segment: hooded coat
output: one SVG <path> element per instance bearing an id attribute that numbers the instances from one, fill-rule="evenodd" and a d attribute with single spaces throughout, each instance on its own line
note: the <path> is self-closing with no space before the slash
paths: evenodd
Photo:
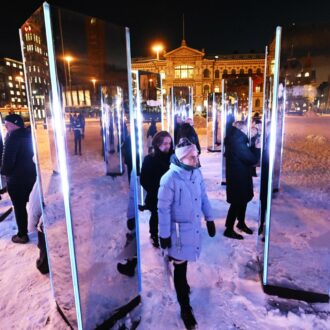
<path id="1" fill-rule="evenodd" d="M 21 128 L 14 131 L 7 135 L 4 146 L 2 157 L 1 174 L 6 176 L 8 184 L 20 184 L 18 185 L 27 184 L 34 184 L 36 177 L 36 169 L 35 165 L 33 161 L 33 149 L 31 133 L 30 129 L 26 128 Z"/>
<path id="2" fill-rule="evenodd" d="M 211 207 L 206 193 L 205 186 L 201 171 L 198 169 L 191 171 L 184 169 L 172 162 L 170 168 L 160 181 L 160 187 L 158 193 L 158 205 L 159 231 L 160 237 L 164 238 L 171 237 L 171 247 L 168 251 L 169 256 L 179 260 L 195 261 L 199 257 L 201 249 L 201 220 L 203 213 L 206 221 L 213 221 L 213 217 Z"/>
<path id="3" fill-rule="evenodd" d="M 254 154 L 248 146 L 248 136 L 235 127 L 233 127 L 228 135 L 225 139 L 226 174 L 226 182 L 227 202 L 233 204 L 244 204 L 249 202 L 253 197 L 252 166 L 257 164 L 258 160 L 257 156 Z"/>

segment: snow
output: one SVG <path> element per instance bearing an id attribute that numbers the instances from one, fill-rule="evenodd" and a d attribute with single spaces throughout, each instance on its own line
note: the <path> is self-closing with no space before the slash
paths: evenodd
<path id="1" fill-rule="evenodd" d="M 197 263 L 188 263 L 188 280 L 191 287 L 191 303 L 200 329 L 330 329 L 330 304 L 310 304 L 300 301 L 284 299 L 263 294 L 258 269 L 256 246 L 257 237 L 258 199 L 258 188 L 259 178 L 255 178 L 255 198 L 248 204 L 247 215 L 247 223 L 254 231 L 254 235 L 244 235 L 244 241 L 231 240 L 222 236 L 228 205 L 225 200 L 225 187 L 220 184 L 220 153 L 206 153 L 206 136 L 201 134 L 200 139 L 203 149 L 201 161 L 207 189 L 216 217 L 217 236 L 209 238 L 204 224 L 202 253 Z M 53 299 L 48 275 L 41 275 L 35 267 L 35 261 L 38 255 L 35 233 L 30 234 L 31 242 L 25 245 L 13 244 L 10 239 L 15 232 L 16 228 L 13 212 L 9 217 L 0 224 L 0 290 L 1 294 L 0 307 L 1 318 L 0 329 L 64 329 L 68 328 L 57 311 Z M 330 158 L 328 145 L 330 140 L 328 130 L 330 118 L 301 118 L 290 119 L 285 125 L 290 133 L 288 141 L 293 141 L 297 149 L 292 151 L 294 156 L 289 163 L 289 168 L 297 168 L 297 177 L 293 183 L 302 181 L 302 186 L 307 187 L 299 197 L 311 197 L 303 209 L 299 199 L 294 195 L 292 199 L 296 214 L 310 212 L 313 217 L 317 214 L 320 221 L 309 222 L 309 228 L 302 240 L 297 240 L 303 231 L 295 231 L 293 223 L 284 234 L 291 243 L 311 253 L 313 248 L 318 247 L 329 252 L 329 245 L 327 241 L 329 224 L 329 166 L 323 166 L 321 174 L 317 165 L 322 158 L 322 164 L 326 165 Z M 148 229 L 149 212 L 145 211 L 140 214 L 142 285 L 142 318 L 138 329 L 184 329 L 179 313 L 179 308 L 171 282 L 166 274 L 160 250 L 153 248 L 149 240 Z M 77 164 L 82 171 L 100 171 L 93 159 L 83 162 L 80 157 Z M 11 203 L 6 193 L 0 203 L 0 213 L 4 212 Z M 87 176 L 79 188 L 85 189 L 80 194 L 90 193 Z M 307 155 L 302 151 L 313 151 L 316 160 L 306 162 Z M 301 260 L 290 261 L 293 270 L 301 266 Z M 88 258 L 80 261 L 82 267 L 88 269 Z M 91 228 L 86 228 L 85 232 L 81 230 L 82 242 L 90 229 L 95 234 Z M 315 179 L 322 181 L 320 187 L 312 185 Z M 311 259 L 304 255 L 304 264 L 308 264 Z M 91 251 L 89 247 L 81 247 L 92 254 L 98 250 Z M 318 209 L 314 210 L 310 207 L 316 204 Z M 322 260 L 326 261 L 326 255 L 322 255 Z M 99 194 L 105 192 L 100 188 Z M 125 174 L 123 181 L 128 179 Z M 313 279 L 316 283 L 321 281 Z"/>

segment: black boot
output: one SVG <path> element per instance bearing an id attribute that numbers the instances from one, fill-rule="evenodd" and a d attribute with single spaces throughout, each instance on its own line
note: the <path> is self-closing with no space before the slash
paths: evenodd
<path id="1" fill-rule="evenodd" d="M 197 322 L 194 316 L 191 306 L 182 306 L 181 309 L 181 317 L 185 325 L 186 329 L 191 330 L 196 329 L 197 323 Z"/>
<path id="2" fill-rule="evenodd" d="M 181 308 L 181 317 L 185 325 L 186 329 L 192 330 L 196 328 L 197 323 L 190 305 L 190 297 L 189 299 L 190 288 L 187 282 L 187 276 L 186 278 L 187 270 L 187 262 L 179 264 L 174 263 L 174 283 L 177 295 L 177 298 Z"/>
<path id="3" fill-rule="evenodd" d="M 242 231 L 246 233 L 251 235 L 252 233 L 253 235 L 253 231 L 248 227 L 247 226 L 245 223 L 238 223 L 236 227 Z"/>
<path id="4" fill-rule="evenodd" d="M 229 238 L 237 239 L 242 240 L 243 238 L 243 236 L 237 233 L 232 229 L 226 228 L 226 229 L 223 234 L 225 236 Z"/>
<path id="5" fill-rule="evenodd" d="M 152 244 L 155 248 L 159 248 L 160 247 L 159 243 L 159 239 L 158 235 L 152 235 L 151 233 L 150 238 L 152 242 Z"/>
<path id="6" fill-rule="evenodd" d="M 39 271 L 43 274 L 45 274 L 49 273 L 49 269 L 47 252 L 45 238 L 45 236 L 43 232 L 38 231 L 38 247 L 40 251 L 39 252 L 39 257 L 36 261 L 36 266 Z"/>
<path id="7" fill-rule="evenodd" d="M 117 266 L 117 270 L 122 274 L 127 276 L 132 277 L 135 275 L 135 268 L 137 264 L 137 258 L 135 257 L 131 259 L 127 259 L 127 263 L 126 264 L 118 263 Z"/>

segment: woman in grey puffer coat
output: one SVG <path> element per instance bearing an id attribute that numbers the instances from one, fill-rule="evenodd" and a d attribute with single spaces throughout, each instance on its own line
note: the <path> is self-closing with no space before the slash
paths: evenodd
<path id="1" fill-rule="evenodd" d="M 187 282 L 187 262 L 196 260 L 200 254 L 201 248 L 201 218 L 204 213 L 207 226 L 208 232 L 212 238 L 215 234 L 215 226 L 213 221 L 212 210 L 206 192 L 202 174 L 199 168 L 198 153 L 196 146 L 190 142 L 187 138 L 181 138 L 171 159 L 170 169 L 165 173 L 161 180 L 158 195 L 158 209 L 160 241 L 162 249 L 168 249 L 168 253 L 174 264 L 174 283 L 177 295 L 177 298 L 181 308 L 181 316 L 187 329 L 194 329 L 197 323 L 195 319 L 190 305 L 189 294 L 190 288 Z"/>

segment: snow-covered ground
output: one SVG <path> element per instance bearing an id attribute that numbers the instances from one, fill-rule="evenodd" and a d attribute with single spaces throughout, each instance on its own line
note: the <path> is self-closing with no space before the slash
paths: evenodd
<path id="1" fill-rule="evenodd" d="M 247 215 L 247 224 L 255 231 L 254 235 L 244 235 L 244 241 L 231 240 L 222 235 L 228 205 L 225 200 L 225 187 L 220 185 L 220 153 L 206 153 L 206 136 L 200 136 L 203 148 L 201 160 L 202 168 L 210 200 L 215 211 L 217 234 L 214 238 L 209 238 L 204 225 L 202 254 L 199 260 L 188 265 L 188 279 L 192 289 L 191 302 L 200 329 L 330 329 L 330 304 L 309 304 L 304 302 L 284 299 L 263 294 L 256 259 L 258 200 L 258 177 L 255 181 L 255 198 L 248 204 Z M 67 329 L 68 327 L 57 312 L 52 296 L 48 275 L 41 275 L 35 267 L 35 263 L 38 253 L 35 233 L 30 235 L 31 243 L 24 245 L 13 244 L 10 239 L 16 230 L 13 212 L 4 222 L 0 223 L 0 296 L 0 329 Z M 184 329 L 183 324 L 180 318 L 178 306 L 173 288 L 166 274 L 160 251 L 152 247 L 148 237 L 148 212 L 144 211 L 140 216 L 142 279 L 142 317 L 138 329 Z M 324 149 L 318 148 L 318 152 L 326 157 L 326 152 L 329 148 L 329 137 L 322 133 L 318 123 L 313 122 L 312 132 L 299 129 L 295 119 L 291 128 L 288 121 L 287 128 L 289 132 L 298 133 L 305 137 L 301 142 L 310 145 L 311 141 L 324 139 L 308 137 L 312 134 L 325 137 Z M 0 203 L 0 213 L 6 210 L 11 203 L 6 193 Z M 320 178 L 329 185 L 329 169 Z M 295 154 L 295 161 L 304 160 L 304 153 L 299 152 Z M 316 236 L 307 232 L 308 240 Z M 327 130 L 328 124 L 322 123 L 321 127 Z M 329 217 L 329 209 L 325 209 L 324 214 Z M 301 261 L 297 261 L 295 265 L 300 268 Z M 90 171 L 93 163 L 88 163 Z M 326 247 L 329 255 L 329 242 Z M 306 118 L 302 119 L 306 124 Z M 312 118 L 308 118 L 310 124 Z"/>

